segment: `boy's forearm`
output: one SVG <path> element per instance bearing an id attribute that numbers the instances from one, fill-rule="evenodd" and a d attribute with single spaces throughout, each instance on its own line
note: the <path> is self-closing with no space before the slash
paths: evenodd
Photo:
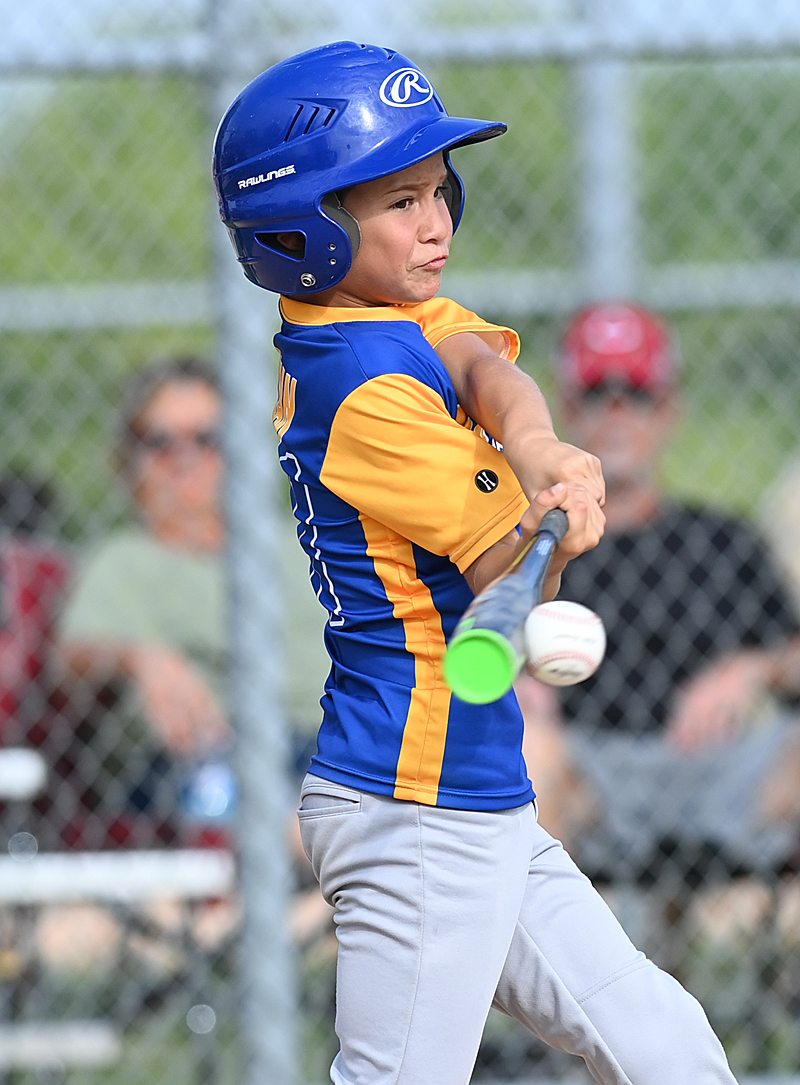
<path id="1" fill-rule="evenodd" d="M 595 458 L 556 438 L 547 402 L 537 384 L 526 374 L 511 363 L 501 358 L 478 336 L 471 333 L 460 333 L 445 340 L 436 348 L 451 378 L 460 404 L 468 415 L 503 445 L 505 456 L 530 501 L 539 492 L 558 482 L 585 481 L 598 501 L 604 502 L 604 487 L 599 463 Z"/>
<path id="2" fill-rule="evenodd" d="M 465 572 L 465 577 L 472 591 L 476 595 L 483 591 L 488 585 L 507 571 L 528 543 L 529 534 L 521 535 L 516 531 L 512 531 L 482 554 Z M 555 597 L 559 589 L 562 569 L 566 562 L 561 559 L 554 559 L 544 583 L 542 597 L 545 602 Z"/>
<path id="3" fill-rule="evenodd" d="M 477 362 L 466 381 L 465 400 L 461 401 L 465 411 L 489 433 L 502 444 L 506 459 L 530 498 L 537 491 L 557 481 L 550 471 L 544 470 L 545 454 L 553 450 L 547 448 L 558 441 L 546 401 L 538 386 L 527 374 L 501 359 Z"/>
<path id="4" fill-rule="evenodd" d="M 437 348 L 452 380 L 459 402 L 469 416 L 506 447 L 524 438 L 556 440 L 549 408 L 537 384 L 514 364 L 499 357 L 477 336 L 466 332 L 445 341 Z"/>

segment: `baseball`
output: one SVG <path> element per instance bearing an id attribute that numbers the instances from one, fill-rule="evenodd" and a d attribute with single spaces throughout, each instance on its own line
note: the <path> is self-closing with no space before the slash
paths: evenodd
<path id="1" fill-rule="evenodd" d="M 596 671 L 605 654 L 606 638 L 604 626 L 598 615 L 583 605 L 573 602 L 556 600 L 535 606 L 526 619 L 524 634 L 528 671 L 541 682 L 557 686 L 566 686 L 584 681 Z"/>

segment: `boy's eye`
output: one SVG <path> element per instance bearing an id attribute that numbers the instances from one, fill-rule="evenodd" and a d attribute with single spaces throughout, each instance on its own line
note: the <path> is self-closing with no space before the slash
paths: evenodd
<path id="1" fill-rule="evenodd" d="M 412 198 L 410 197 L 404 197 L 394 202 L 393 206 L 400 209 L 404 209 L 410 205 Z"/>

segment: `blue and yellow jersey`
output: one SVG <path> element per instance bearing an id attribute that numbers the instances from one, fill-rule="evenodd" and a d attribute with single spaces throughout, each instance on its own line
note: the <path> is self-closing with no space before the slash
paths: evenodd
<path id="1" fill-rule="evenodd" d="M 464 809 L 503 809 L 523 804 L 533 796 L 521 752 L 522 718 L 513 692 L 489 706 L 470 705 L 453 697 L 443 678 L 442 659 L 447 641 L 472 596 L 462 571 L 517 524 L 528 504 L 500 449 L 459 407 L 451 380 L 433 347 L 460 330 L 478 332 L 501 354 L 515 359 L 519 348 L 516 332 L 490 324 L 445 298 L 403 307 L 333 309 L 281 298 L 282 328 L 275 341 L 281 356 L 278 400 L 274 416 L 281 464 L 290 481 L 300 541 L 309 557 L 313 587 L 328 613 L 325 642 L 333 664 L 322 697 L 323 719 L 311 771 L 324 778 L 395 798 Z"/>

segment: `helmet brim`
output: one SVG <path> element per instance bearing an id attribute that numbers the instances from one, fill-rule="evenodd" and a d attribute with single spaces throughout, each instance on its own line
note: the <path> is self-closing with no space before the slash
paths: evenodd
<path id="1" fill-rule="evenodd" d="M 394 140 L 383 142 L 368 155 L 364 156 L 349 169 L 345 167 L 341 170 L 338 187 L 361 183 L 389 175 L 414 165 L 439 152 L 447 152 L 459 147 L 481 142 L 497 137 L 507 131 L 507 125 L 502 122 L 448 116 L 444 115 L 433 120 L 429 119 L 414 130 L 406 130 Z"/>

